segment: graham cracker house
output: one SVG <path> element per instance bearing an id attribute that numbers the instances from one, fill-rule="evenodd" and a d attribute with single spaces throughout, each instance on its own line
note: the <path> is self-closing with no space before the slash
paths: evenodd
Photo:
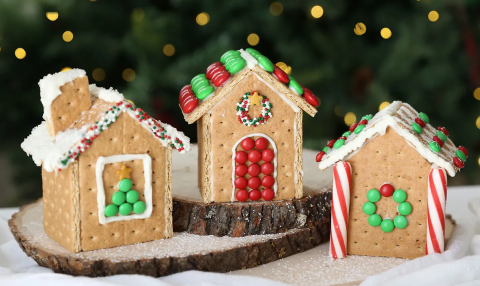
<path id="1" fill-rule="evenodd" d="M 443 252 L 445 247 L 445 212 L 447 192 L 447 174 L 453 177 L 464 165 L 469 152 L 461 145 L 457 148 L 449 138 L 449 133 L 445 127 L 434 128 L 429 123 L 431 119 L 424 113 L 415 111 L 409 104 L 395 101 L 374 116 L 369 115 L 365 116 L 338 139 L 329 141 L 324 149 L 316 156 L 320 169 L 324 170 L 333 165 L 334 181 L 333 187 L 330 253 L 333 258 L 342 258 L 348 254 L 410 258 L 415 258 L 426 254 Z"/>
<path id="2" fill-rule="evenodd" d="M 69 71 L 45 76 L 39 83 L 45 121 L 33 129 L 32 133 L 21 145 L 24 151 L 31 156 L 36 164 L 42 166 L 44 230 L 49 236 L 71 252 L 78 252 L 113 247 L 171 237 L 172 233 L 172 148 L 184 153 L 190 149 L 188 138 L 174 128 L 152 118 L 143 110 L 124 98 L 123 95 L 112 89 L 107 90 L 89 84 L 84 70 L 73 69 Z"/>
<path id="3" fill-rule="evenodd" d="M 190 124 L 197 122 L 197 130 L 199 149 L 199 163 L 198 185 L 205 203 L 216 202 L 271 200 L 281 200 L 299 198 L 303 196 L 302 149 L 302 130 L 303 110 L 313 117 L 316 113 L 317 99 L 309 89 L 305 88 L 285 72 L 256 50 L 250 48 L 243 50 L 226 52 L 221 59 L 208 67 L 205 74 L 200 74 L 194 77 L 189 84 L 182 88 L 179 98 L 181 108 L 186 121 Z"/>

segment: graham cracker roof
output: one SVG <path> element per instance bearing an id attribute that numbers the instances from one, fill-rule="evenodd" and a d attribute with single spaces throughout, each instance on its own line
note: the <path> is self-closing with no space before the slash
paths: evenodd
<path id="1" fill-rule="evenodd" d="M 275 75 L 280 72 L 278 67 L 273 65 L 268 59 L 253 49 L 250 48 L 246 50 L 229 51 L 222 56 L 221 62 L 226 63 L 224 67 L 220 62 L 212 64 L 207 70 L 206 77 L 203 73 L 197 76 L 192 80 L 191 84 L 186 86 L 181 90 L 179 99 L 182 112 L 186 121 L 191 124 L 213 108 L 233 91 L 237 84 L 250 75 L 254 74 L 277 92 L 282 99 L 290 105 L 295 112 L 300 112 L 301 109 L 313 117 L 317 111 L 315 107 L 307 101 L 316 102 L 317 100 L 309 89 L 302 87 L 292 76 L 283 75 L 287 77 L 283 82 Z M 237 71 L 235 66 L 236 62 L 229 59 L 223 60 L 228 53 L 238 53 L 237 58 L 244 63 L 244 67 Z M 204 85 L 196 91 L 205 94 L 206 89 L 208 94 L 205 98 L 195 94 L 192 88 L 195 89 L 195 81 L 202 81 Z M 183 107 L 187 105 L 194 106 L 192 111 Z M 295 88 L 292 84 L 296 84 Z"/>
<path id="2" fill-rule="evenodd" d="M 124 99 L 123 95 L 112 89 L 108 90 L 97 87 L 93 84 L 89 86 L 92 102 L 92 106 L 87 110 L 67 129 L 59 133 L 54 137 L 50 136 L 47 127 L 47 123 L 44 121 L 38 126 L 33 129 L 31 135 L 28 136 L 21 145 L 22 149 L 31 156 L 37 166 L 43 166 L 46 171 L 61 170 L 67 168 L 70 163 L 75 161 L 83 152 L 85 152 L 101 132 L 113 124 L 120 114 L 125 113 L 135 119 L 146 129 L 152 133 L 164 147 L 170 145 L 178 150 L 182 154 L 190 150 L 190 139 L 181 132 L 178 131 L 173 127 L 152 118 L 140 108 L 137 107 L 132 103 Z"/>
<path id="3" fill-rule="evenodd" d="M 353 128 L 344 134 L 343 141 L 340 141 L 342 137 L 335 141 L 335 145 L 329 148 L 327 147 L 321 152 L 326 152 L 320 160 L 319 167 L 322 170 L 326 169 L 337 162 L 343 160 L 347 160 L 354 155 L 370 141 L 377 136 L 385 134 L 388 127 L 392 128 L 402 137 L 424 158 L 432 164 L 445 169 L 452 178 L 462 167 L 468 153 L 465 148 L 460 146 L 458 149 L 448 137 L 448 132 L 445 128 L 441 127 L 437 130 L 429 124 L 428 116 L 423 113 L 419 113 L 408 104 L 399 101 L 395 101 L 379 112 L 372 118 L 371 114 L 361 118 L 369 122 L 363 122 L 364 127 L 353 126 L 356 132 L 351 132 Z M 443 142 L 441 147 L 436 141 Z M 426 125 L 422 128 L 421 123 Z"/>

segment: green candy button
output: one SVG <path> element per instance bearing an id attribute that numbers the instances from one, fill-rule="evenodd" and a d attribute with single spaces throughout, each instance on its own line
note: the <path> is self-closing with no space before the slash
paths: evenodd
<path id="1" fill-rule="evenodd" d="M 327 146 L 325 146 L 322 151 L 324 151 L 326 153 L 331 149 Z"/>
<path id="2" fill-rule="evenodd" d="M 386 219 L 381 222 L 381 227 L 382 231 L 387 232 L 385 233 L 391 232 L 394 228 L 394 224 L 391 219 Z"/>
<path id="3" fill-rule="evenodd" d="M 352 132 L 348 131 L 342 134 L 344 135 L 341 136 L 344 136 L 348 138 L 349 135 L 350 137 L 351 133 Z"/>
<path id="4" fill-rule="evenodd" d="M 393 200 L 398 203 L 402 203 L 406 200 L 407 196 L 406 192 L 403 190 L 399 190 L 401 189 L 397 190 L 393 193 Z"/>
<path id="5" fill-rule="evenodd" d="M 370 202 L 366 202 L 365 204 L 364 202 L 363 208 L 363 212 L 368 215 L 372 215 L 376 210 L 376 207 L 374 203 Z"/>
<path id="6" fill-rule="evenodd" d="M 399 215 L 395 217 L 393 222 L 395 227 L 401 229 L 405 228 L 408 224 L 408 221 L 406 217 L 402 215 Z"/>
<path id="7" fill-rule="evenodd" d="M 423 131 L 422 127 L 418 124 L 414 122 L 412 122 L 412 127 L 414 131 L 418 134 L 421 134 Z"/>
<path id="8" fill-rule="evenodd" d="M 132 185 L 132 181 L 129 179 L 124 179 L 120 181 L 118 185 L 119 190 L 123 192 L 127 192 L 131 189 Z"/>
<path id="9" fill-rule="evenodd" d="M 425 113 L 421 112 L 418 114 L 418 117 L 421 119 L 426 123 L 429 123 L 429 118 Z"/>
<path id="10" fill-rule="evenodd" d="M 242 70 L 246 65 L 246 61 L 241 57 L 237 58 L 230 58 L 228 59 L 226 64 L 225 67 L 231 74 L 235 74 Z"/>
<path id="11" fill-rule="evenodd" d="M 195 94 L 196 92 L 197 94 L 198 89 L 203 86 L 208 85 L 208 81 L 205 74 L 199 74 L 192 79 L 190 83 Z"/>
<path id="12" fill-rule="evenodd" d="M 126 193 L 126 200 L 127 202 L 132 204 L 138 201 L 139 197 L 139 193 L 138 192 L 134 190 L 130 190 L 130 191 Z"/>
<path id="13" fill-rule="evenodd" d="M 380 225 L 382 221 L 381 217 L 380 216 L 376 214 L 373 214 L 369 216 L 368 221 L 369 225 L 373 226 L 375 227 Z"/>
<path id="14" fill-rule="evenodd" d="M 455 153 L 457 157 L 461 159 L 464 163 L 465 162 L 467 158 L 465 154 L 460 150 L 457 150 Z"/>
<path id="15" fill-rule="evenodd" d="M 124 216 L 129 215 L 130 215 L 133 209 L 132 205 L 129 203 L 126 203 L 122 204 L 119 208 L 119 213 Z"/>
<path id="16" fill-rule="evenodd" d="M 252 48 L 247 48 L 246 51 L 252 56 L 258 60 L 259 57 L 263 55 L 262 54 L 256 50 Z"/>
<path id="17" fill-rule="evenodd" d="M 303 89 L 302 87 L 293 77 L 289 76 L 290 81 L 289 83 L 289 87 L 296 91 L 298 94 L 302 95 L 303 93 Z"/>
<path id="18" fill-rule="evenodd" d="M 379 191 L 375 189 L 372 189 L 367 192 L 367 198 L 370 202 L 374 203 L 379 201 L 381 197 L 381 195 Z"/>
<path id="19" fill-rule="evenodd" d="M 344 145 L 345 141 L 344 139 L 340 139 L 335 142 L 333 147 L 336 149 L 338 149 L 342 147 Z"/>
<path id="20" fill-rule="evenodd" d="M 439 144 L 438 143 L 434 141 L 430 141 L 429 144 L 430 149 L 435 152 L 437 153 L 440 152 L 441 148 Z"/>
<path id="21" fill-rule="evenodd" d="M 363 124 L 361 124 L 357 126 L 354 131 L 355 134 L 359 134 L 365 127 L 365 125 Z"/>
<path id="22" fill-rule="evenodd" d="M 407 202 L 402 202 L 404 203 L 400 203 L 398 207 L 398 212 L 402 215 L 408 215 L 412 212 L 412 208 L 411 204 Z"/>
<path id="23" fill-rule="evenodd" d="M 126 198 L 125 193 L 121 191 L 116 191 L 112 196 L 112 201 L 115 205 L 119 206 L 123 204 L 124 203 Z"/>
<path id="24" fill-rule="evenodd" d="M 110 217 L 115 216 L 118 212 L 118 207 L 116 205 L 110 204 L 105 207 L 104 213 L 106 217 Z"/>
<path id="25" fill-rule="evenodd" d="M 369 114 L 370 115 L 366 115 L 361 118 L 362 120 L 365 119 L 368 121 L 373 118 L 373 115 Z"/>
<path id="26" fill-rule="evenodd" d="M 196 93 L 196 97 L 201 100 L 205 99 L 207 96 L 214 92 L 214 87 L 213 87 L 208 84 L 207 85 L 201 86 Z"/>
<path id="27" fill-rule="evenodd" d="M 442 132 L 438 130 L 437 129 L 436 134 L 443 142 L 446 142 L 447 140 L 447 136 Z"/>
<path id="28" fill-rule="evenodd" d="M 220 62 L 224 64 L 225 64 L 228 58 L 233 57 L 240 57 L 241 53 L 238 51 L 234 50 L 230 50 L 226 52 L 221 56 Z"/>
<path id="29" fill-rule="evenodd" d="M 263 56 L 259 56 L 257 59 L 259 63 L 262 68 L 269 72 L 273 72 L 274 70 L 274 66 L 272 62 L 266 57 L 262 55 Z"/>
<path id="30" fill-rule="evenodd" d="M 138 202 L 134 203 L 133 208 L 133 212 L 136 214 L 140 214 L 144 212 L 146 208 L 146 206 L 144 202 L 142 201 L 136 201 Z"/>

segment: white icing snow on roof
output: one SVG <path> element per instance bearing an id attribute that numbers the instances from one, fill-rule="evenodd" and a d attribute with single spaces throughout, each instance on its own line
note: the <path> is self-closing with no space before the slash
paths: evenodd
<path id="1" fill-rule="evenodd" d="M 411 123 L 419 115 L 409 104 L 398 101 L 394 102 L 379 112 L 370 120 L 363 130 L 357 135 L 353 133 L 348 137 L 344 145 L 338 149 L 331 149 L 322 159 L 319 164 L 319 168 L 322 170 L 326 169 L 340 160 L 347 160 L 354 155 L 365 145 L 372 139 L 379 135 L 384 135 L 388 127 L 392 128 L 402 137 L 424 158 L 431 163 L 445 169 L 450 176 L 454 177 L 457 169 L 454 165 L 452 160 L 455 155 L 456 147 L 450 139 L 447 140 L 439 153 L 434 152 L 428 147 L 428 142 L 432 141 L 436 130 L 430 124 L 426 124 L 421 135 L 414 132 Z"/>
<path id="2" fill-rule="evenodd" d="M 44 111 L 43 118 L 46 119 L 50 118 L 50 108 L 52 103 L 61 93 L 60 87 L 64 85 L 70 81 L 73 85 L 73 80 L 86 76 L 86 71 L 79 69 L 73 69 L 65 72 L 59 72 L 54 74 L 50 74 L 41 79 L 38 84 L 40 88 L 40 93 L 41 101 L 44 107 Z"/>
<path id="3" fill-rule="evenodd" d="M 123 95 L 116 90 L 112 88 L 108 89 L 108 90 L 104 88 L 98 87 L 94 84 L 90 84 L 89 87 L 90 93 L 105 101 L 115 103 L 123 101 L 125 99 Z"/>

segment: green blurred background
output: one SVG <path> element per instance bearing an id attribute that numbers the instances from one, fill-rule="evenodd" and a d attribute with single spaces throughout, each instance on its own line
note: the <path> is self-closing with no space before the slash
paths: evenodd
<path id="1" fill-rule="evenodd" d="M 85 69 L 92 83 L 105 87 L 113 86 L 155 117 L 180 129 L 196 142 L 196 126 L 185 124 L 178 105 L 179 90 L 195 75 L 203 72 L 227 50 L 253 47 L 275 62 L 284 62 L 292 68 L 292 75 L 320 98 L 321 104 L 314 119 L 305 114 L 304 131 L 304 147 L 321 150 L 329 139 L 336 138 L 348 128 L 346 124 L 367 114 L 378 112 L 381 103 L 401 100 L 428 114 L 434 126 L 446 126 L 454 143 L 467 147 L 470 156 L 465 169 L 448 182 L 453 185 L 480 184 L 480 89 L 476 90 L 480 85 L 479 51 L 480 35 L 480 1 L 476 0 L 381 0 L 305 0 L 289 1 L 245 0 L 210 1 L 186 0 L 121 0 L 0 0 L 0 186 L 0 207 L 21 205 L 41 196 L 41 171 L 20 148 L 20 143 L 43 118 L 37 82 L 45 75 L 70 67 Z M 364 23 L 367 29 L 365 35 L 357 36 L 353 30 L 357 23 Z M 388 27 L 393 34 L 385 40 L 379 31 Z M 438 20 L 428 19 L 432 10 L 439 14 Z"/>

